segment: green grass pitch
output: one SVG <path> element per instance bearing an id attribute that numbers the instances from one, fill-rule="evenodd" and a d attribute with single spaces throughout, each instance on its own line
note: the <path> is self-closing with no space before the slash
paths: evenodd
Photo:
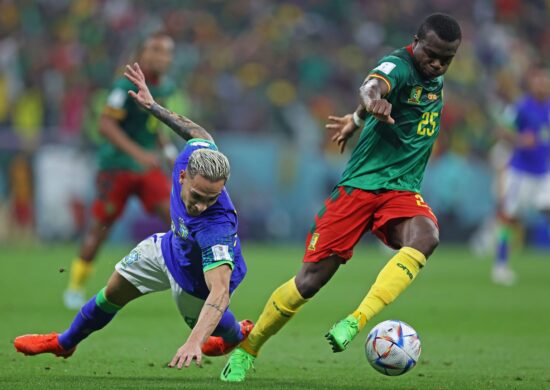
<path id="1" fill-rule="evenodd" d="M 548 253 L 528 251 L 514 257 L 514 263 L 519 275 L 519 284 L 510 288 L 495 286 L 489 282 L 490 260 L 472 259 L 467 249 L 441 246 L 409 290 L 374 320 L 372 325 L 386 319 L 400 319 L 412 325 L 420 335 L 423 350 L 418 366 L 402 377 L 385 377 L 367 365 L 363 350 L 369 324 L 346 352 L 333 354 L 323 336 L 332 324 L 354 309 L 389 256 L 372 245 L 360 245 L 352 261 L 341 269 L 330 283 L 276 336 L 266 344 L 248 381 L 240 385 L 220 383 L 218 375 L 225 361 L 224 357 L 207 359 L 202 368 L 193 367 L 185 370 L 164 368 L 189 333 L 168 292 L 153 294 L 131 303 L 104 329 L 92 335 L 80 345 L 72 358 L 65 360 L 50 355 L 27 357 L 15 352 L 11 341 L 19 334 L 63 331 L 75 315 L 62 307 L 61 294 L 67 282 L 69 262 L 77 249 L 73 246 L 0 247 L 0 389 L 95 389 L 99 388 L 118 389 L 184 388 L 211 389 L 237 388 L 270 389 L 550 389 L 550 261 Z M 294 275 L 299 267 L 302 251 L 300 247 L 288 247 L 244 245 L 249 271 L 248 276 L 233 296 L 231 306 L 238 318 L 256 318 L 273 289 Z M 90 283 L 90 292 L 98 291 L 105 283 L 115 264 L 130 248 L 104 248 L 99 258 L 97 270 Z"/>

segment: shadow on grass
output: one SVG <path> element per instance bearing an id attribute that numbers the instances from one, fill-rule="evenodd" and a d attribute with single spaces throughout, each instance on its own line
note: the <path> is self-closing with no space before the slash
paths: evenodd
<path id="1" fill-rule="evenodd" d="M 339 383 L 338 379 L 332 384 L 322 383 L 318 380 L 305 378 L 299 379 L 265 378 L 259 379 L 252 378 L 242 383 L 225 383 L 216 378 L 199 378 L 151 377 L 142 377 L 136 376 L 132 377 L 116 376 L 111 375 L 105 376 L 96 375 L 92 376 L 55 376 L 49 375 L 45 377 L 15 377 L 11 375 L 6 377 L 0 377 L 0 388 L 11 389 L 115 389 L 153 389 L 157 388 L 168 389 L 218 389 L 222 388 L 259 389 L 357 389 L 357 385 Z M 364 390 L 369 388 L 361 386 Z"/>

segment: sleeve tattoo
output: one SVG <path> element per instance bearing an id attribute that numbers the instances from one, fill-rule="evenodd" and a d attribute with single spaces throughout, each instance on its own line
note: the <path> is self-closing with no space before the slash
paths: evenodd
<path id="1" fill-rule="evenodd" d="M 189 119 L 183 116 L 170 111 L 154 102 L 150 109 L 151 114 L 168 126 L 177 134 L 184 139 L 187 140 L 194 138 L 201 138 L 209 140 L 213 140 L 211 135 L 203 128 Z"/>
<path id="2" fill-rule="evenodd" d="M 205 306 L 209 306 L 213 308 L 223 314 L 225 310 L 225 309 L 222 308 L 221 305 L 208 303 L 205 303 Z"/>

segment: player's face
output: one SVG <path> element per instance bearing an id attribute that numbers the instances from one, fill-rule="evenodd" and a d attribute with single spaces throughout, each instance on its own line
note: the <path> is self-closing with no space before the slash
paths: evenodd
<path id="1" fill-rule="evenodd" d="M 413 50 L 413 56 L 416 68 L 425 78 L 432 79 L 442 75 L 446 72 L 453 59 L 460 44 L 460 40 L 449 42 L 440 39 L 434 31 L 430 30 L 423 39 L 415 38 L 412 46 Z"/>
<path id="2" fill-rule="evenodd" d="M 162 36 L 164 37 L 156 37 L 148 39 L 145 43 L 140 56 L 140 65 L 148 72 L 157 75 L 161 75 L 165 73 L 171 65 L 174 47 L 174 43 L 171 38 Z"/>
<path id="3" fill-rule="evenodd" d="M 538 68 L 529 72 L 527 80 L 528 87 L 531 94 L 538 100 L 542 101 L 546 99 L 550 96 L 550 78 L 547 70 L 542 68 Z"/>
<path id="4" fill-rule="evenodd" d="M 213 205 L 218 199 L 225 185 L 225 181 L 221 180 L 214 182 L 211 181 L 198 174 L 191 178 L 185 171 L 180 172 L 181 198 L 185 205 L 188 214 L 192 216 L 197 216 L 204 212 L 209 207 Z"/>

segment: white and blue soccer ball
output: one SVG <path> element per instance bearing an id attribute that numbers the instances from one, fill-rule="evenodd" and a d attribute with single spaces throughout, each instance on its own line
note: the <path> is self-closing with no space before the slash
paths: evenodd
<path id="1" fill-rule="evenodd" d="M 401 375 L 411 370 L 417 364 L 421 351 L 421 345 L 420 340 L 416 332 L 410 325 L 398 320 L 387 320 L 376 325 L 370 332 L 367 337 L 365 349 L 367 359 L 371 366 L 383 374 L 390 376 L 396 376 Z"/>

